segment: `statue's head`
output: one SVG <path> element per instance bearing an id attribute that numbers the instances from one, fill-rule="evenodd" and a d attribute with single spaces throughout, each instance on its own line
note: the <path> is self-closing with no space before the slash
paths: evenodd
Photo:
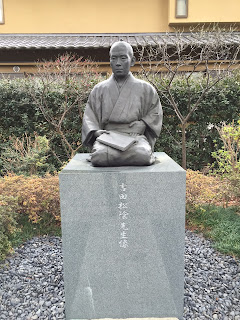
<path id="1" fill-rule="evenodd" d="M 131 66 L 133 66 L 135 62 L 135 58 L 133 54 L 133 50 L 131 46 L 131 45 L 124 41 L 118 41 L 113 44 L 110 49 L 110 64 L 112 68 L 112 70 L 116 78 L 125 78 L 128 74 Z"/>

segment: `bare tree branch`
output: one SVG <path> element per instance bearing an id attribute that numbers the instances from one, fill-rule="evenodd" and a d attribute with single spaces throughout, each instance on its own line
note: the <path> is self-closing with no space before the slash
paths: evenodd
<path id="1" fill-rule="evenodd" d="M 233 34 L 233 29 L 225 30 L 221 29 L 218 25 L 213 25 L 209 27 L 204 26 L 190 32 L 187 37 L 181 32 L 177 32 L 173 35 L 168 33 L 163 37 L 164 41 L 159 44 L 155 38 L 155 43 L 146 47 L 139 45 L 137 51 L 139 58 L 141 69 L 141 75 L 150 82 L 171 106 L 179 121 L 182 129 L 182 146 L 183 150 L 182 155 L 186 154 L 186 136 L 187 124 L 193 115 L 200 107 L 203 100 L 209 91 L 213 89 L 224 77 L 239 66 L 240 62 L 240 44 L 236 42 L 234 44 L 230 41 Z M 180 110 L 177 102 L 173 94 L 174 83 L 181 78 L 186 83 L 187 89 L 187 104 L 184 110 Z M 197 101 L 193 101 L 191 93 L 192 87 L 192 82 L 196 76 L 196 73 L 200 73 L 199 80 L 199 88 Z M 186 160 L 183 159 L 182 166 L 186 169 Z"/>
<path id="2" fill-rule="evenodd" d="M 66 54 L 61 56 L 60 56 L 54 61 L 48 61 L 38 64 L 38 70 L 33 79 L 35 82 L 35 89 L 31 93 L 34 101 L 43 115 L 45 119 L 50 125 L 52 127 L 53 133 L 61 139 L 62 144 L 65 155 L 69 158 L 73 157 L 75 154 L 82 146 L 81 141 L 75 141 L 72 134 L 65 128 L 64 123 L 71 121 L 71 117 L 75 117 L 79 124 L 79 133 L 81 130 L 82 112 L 80 112 L 82 104 L 84 105 L 93 86 L 95 84 L 101 79 L 97 71 L 97 65 L 76 57 L 70 54 Z M 52 152 L 60 162 L 60 156 L 56 154 L 56 149 Z M 53 103 L 51 99 L 55 98 L 55 95 L 57 100 Z M 73 110 L 77 110 L 76 115 L 73 115 Z"/>

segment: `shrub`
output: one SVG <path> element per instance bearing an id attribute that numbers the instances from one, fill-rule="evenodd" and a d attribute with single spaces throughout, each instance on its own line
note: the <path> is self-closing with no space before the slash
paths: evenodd
<path id="1" fill-rule="evenodd" d="M 10 236 L 14 234 L 17 230 L 16 225 L 16 215 L 19 208 L 18 207 L 17 198 L 10 196 L 6 196 L 0 195 L 0 260 L 3 260 L 6 256 L 6 255 L 12 251 L 12 248 L 10 240 Z"/>
<path id="2" fill-rule="evenodd" d="M 228 194 L 236 199 L 240 199 L 240 120 L 238 120 L 236 124 L 234 121 L 230 124 L 223 124 L 218 130 L 221 140 L 223 144 L 221 148 L 211 154 L 215 160 L 213 168 L 213 173 L 220 175 L 222 179 L 228 182 L 227 188 Z"/>
<path id="3" fill-rule="evenodd" d="M 227 204 L 225 194 L 226 187 L 227 185 L 227 181 L 221 181 L 220 177 L 208 175 L 204 175 L 204 174 L 198 171 L 193 171 L 188 168 L 186 178 L 186 199 L 187 211 L 205 204 L 221 205 L 226 206 Z"/>
<path id="4" fill-rule="evenodd" d="M 2 154 L 0 158 L 0 163 L 2 168 L 1 172 L 2 174 L 11 173 L 28 175 L 37 174 L 42 175 L 48 172 L 53 172 L 54 168 L 52 165 L 47 163 L 47 156 L 49 149 L 49 144 L 47 138 L 44 136 L 39 136 L 35 133 L 34 138 L 32 138 L 26 134 L 22 138 L 18 138 L 14 136 L 9 138 L 8 144 L 6 144 L 3 148 Z"/>
<path id="5" fill-rule="evenodd" d="M 27 215 L 30 221 L 33 223 L 43 222 L 47 224 L 55 223 L 59 223 L 60 219 L 59 189 L 57 176 L 46 175 L 45 177 L 38 177 L 34 176 L 28 177 L 13 175 L 8 175 L 0 179 L 0 193 L 4 196 L 10 195 L 15 198 L 17 198 L 18 204 L 18 214 L 23 215 Z"/>

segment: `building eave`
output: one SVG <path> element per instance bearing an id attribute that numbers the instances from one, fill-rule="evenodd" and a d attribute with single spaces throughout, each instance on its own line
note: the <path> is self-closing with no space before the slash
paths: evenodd
<path id="1" fill-rule="evenodd" d="M 177 40 L 178 42 L 178 37 L 176 33 L 133 33 L 111 34 L 112 33 L 104 34 L 60 34 L 0 34 L 0 49 L 30 49 L 34 50 L 39 49 L 71 49 L 108 48 L 115 42 L 121 40 L 121 39 L 130 43 L 133 47 L 166 44 L 173 47 Z M 182 41 L 189 45 L 194 43 L 200 45 L 204 43 L 204 37 L 202 37 L 196 33 L 182 33 L 181 36 Z M 240 41 L 240 32 L 232 32 L 230 33 L 224 33 L 224 43 L 231 45 L 239 45 Z"/>

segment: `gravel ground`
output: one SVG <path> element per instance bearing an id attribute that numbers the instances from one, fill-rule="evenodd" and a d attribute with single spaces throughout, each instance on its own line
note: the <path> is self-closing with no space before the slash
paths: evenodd
<path id="1" fill-rule="evenodd" d="M 64 293 L 62 272 L 63 272 L 61 249 L 61 239 L 58 237 L 43 237 L 39 238 L 34 238 L 15 250 L 15 254 L 8 258 L 0 268 L 0 320 L 21 320 L 48 319 L 54 320 L 65 319 L 64 308 Z M 188 231 L 187 230 L 186 235 L 185 270 L 185 296 L 184 319 L 207 319 L 240 320 L 240 263 L 231 257 L 220 254 L 213 249 L 210 242 Z"/>
<path id="2" fill-rule="evenodd" d="M 211 245 L 211 242 L 204 239 L 191 232 L 187 231 L 185 241 L 185 287 L 184 310 L 184 319 L 201 319 L 240 320 L 240 260 L 237 261 L 231 257 L 223 255 L 213 249 Z"/>

